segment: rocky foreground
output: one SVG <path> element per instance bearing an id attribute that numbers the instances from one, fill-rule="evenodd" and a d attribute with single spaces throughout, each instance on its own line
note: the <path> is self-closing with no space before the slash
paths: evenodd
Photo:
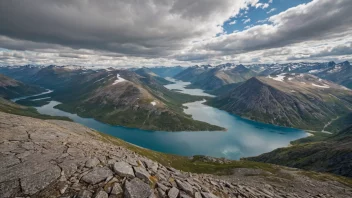
<path id="1" fill-rule="evenodd" d="M 97 132 L 75 123 L 55 120 L 46 121 L 4 113 L 0 113 L 0 197 L 46 197 L 113 198 L 118 197 L 137 198 L 160 197 L 181 198 L 193 197 L 197 198 L 236 197 L 352 197 L 352 188 L 336 181 L 326 181 L 316 180 L 302 174 L 296 169 L 283 169 L 278 177 L 259 169 L 240 168 L 234 169 L 231 175 L 221 176 L 183 172 L 151 160 L 125 147 L 114 144 Z"/>

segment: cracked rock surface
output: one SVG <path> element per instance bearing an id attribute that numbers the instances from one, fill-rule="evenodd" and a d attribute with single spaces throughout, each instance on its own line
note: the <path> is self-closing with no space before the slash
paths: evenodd
<path id="1" fill-rule="evenodd" d="M 254 169 L 235 169 L 232 175 L 218 176 L 214 175 L 189 173 L 180 171 L 151 160 L 128 149 L 102 140 L 102 136 L 95 131 L 76 123 L 54 120 L 47 121 L 4 113 L 0 112 L 0 197 L 54 197 L 115 198 L 119 197 L 146 198 L 152 197 L 161 198 L 167 197 L 174 198 L 183 197 L 212 198 L 221 197 L 225 198 L 232 197 L 261 197 L 265 198 L 276 197 L 352 197 L 352 188 L 337 182 L 320 181 L 301 176 L 288 179 L 284 178 L 277 182 L 269 176 L 261 177 L 255 175 L 264 175 L 260 170 L 257 174 Z"/>

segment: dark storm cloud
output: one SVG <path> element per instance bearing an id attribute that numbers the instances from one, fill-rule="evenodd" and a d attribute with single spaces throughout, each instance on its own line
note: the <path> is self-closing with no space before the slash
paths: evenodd
<path id="1" fill-rule="evenodd" d="M 216 34 L 220 28 L 215 25 L 221 23 L 246 4 L 246 0 L 241 0 L 233 4 L 231 0 L 220 0 L 215 2 L 211 0 L 198 0 L 194 1 L 188 0 L 121 0 L 117 1 L 113 0 L 104 1 L 90 0 L 78 0 L 74 1 L 62 0 L 32 0 L 28 1 L 18 0 L 0 0 L 0 34 L 15 39 L 25 40 L 40 43 L 58 44 L 78 49 L 82 48 L 102 50 L 131 55 L 142 56 L 164 56 L 185 46 L 188 40 L 210 34 Z M 11 48 L 11 44 L 6 46 Z"/>

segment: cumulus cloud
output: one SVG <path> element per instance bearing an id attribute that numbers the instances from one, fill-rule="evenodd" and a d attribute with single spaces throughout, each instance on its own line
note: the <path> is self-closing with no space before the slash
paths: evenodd
<path id="1" fill-rule="evenodd" d="M 267 20 L 271 23 L 254 26 L 244 31 L 218 37 L 204 42 L 194 47 L 195 48 L 204 48 L 210 51 L 215 51 L 220 52 L 225 55 L 242 53 L 250 51 L 259 50 L 282 47 L 288 45 L 313 40 L 319 40 L 322 42 L 327 39 L 348 36 L 352 35 L 352 15 L 348 13 L 352 10 L 352 5 L 349 0 L 330 1 L 328 0 L 315 0 L 307 4 L 303 4 L 283 12 L 277 15 L 272 16 Z"/>
<path id="2" fill-rule="evenodd" d="M 266 13 L 269 14 L 273 12 L 276 11 L 276 8 L 273 8 L 271 9 Z"/>
<path id="3" fill-rule="evenodd" d="M 258 3 L 254 6 L 257 8 L 261 8 L 264 9 L 269 7 L 269 4 L 267 3 Z"/>
<path id="4" fill-rule="evenodd" d="M 0 2 L 0 64 L 23 64 L 27 63 L 123 66 L 184 65 L 190 65 L 194 63 L 216 63 L 236 61 L 251 62 L 265 61 L 272 62 L 307 59 L 312 60 L 330 58 L 344 58 L 351 59 L 350 45 L 352 32 L 352 5 L 349 0 L 317 0 L 291 8 L 271 17 L 267 20 L 261 20 L 260 24 L 248 26 L 242 31 L 235 31 L 226 35 L 222 25 L 227 21 L 249 11 L 248 7 L 267 8 L 272 1 L 261 3 L 257 0 L 147 0 L 118 0 L 108 0 L 104 1 L 92 0 L 63 1 L 47 0 L 34 0 L 28 1 L 13 0 Z M 244 19 L 242 23 L 249 23 L 251 19 Z M 263 53 L 273 53 L 263 57 Z M 228 23 L 234 24 L 236 19 Z"/>
<path id="5" fill-rule="evenodd" d="M 241 0 L 234 2 L 230 0 L 221 0 L 217 1 L 209 0 L 138 0 L 134 1 L 126 0 L 110 0 L 106 1 L 90 0 L 65 1 L 47 0 L 34 0 L 28 1 L 12 0 L 10 1 L 0 1 L 0 17 L 6 20 L 0 20 L 0 34 L 9 38 L 42 43 L 57 44 L 74 48 L 82 48 L 109 51 L 129 55 L 152 57 L 164 56 L 183 48 L 190 42 L 214 36 L 223 31 L 221 25 L 229 18 L 236 15 L 242 9 L 252 4 L 253 0 Z"/>
<path id="6" fill-rule="evenodd" d="M 249 18 L 247 19 L 243 19 L 243 24 L 246 24 L 250 22 L 252 20 Z"/>
<path id="7" fill-rule="evenodd" d="M 237 23 L 237 22 L 238 21 L 234 20 L 230 22 L 229 25 L 233 25 Z"/>

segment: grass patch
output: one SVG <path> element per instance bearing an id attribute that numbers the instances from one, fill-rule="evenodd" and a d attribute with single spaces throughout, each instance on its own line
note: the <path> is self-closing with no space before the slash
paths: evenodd
<path id="1" fill-rule="evenodd" d="M 300 171 L 299 174 L 303 175 L 316 180 L 321 181 L 336 181 L 340 183 L 344 184 L 348 186 L 352 186 L 352 178 L 345 177 L 331 174 L 327 173 L 321 173 L 309 171 Z"/>

